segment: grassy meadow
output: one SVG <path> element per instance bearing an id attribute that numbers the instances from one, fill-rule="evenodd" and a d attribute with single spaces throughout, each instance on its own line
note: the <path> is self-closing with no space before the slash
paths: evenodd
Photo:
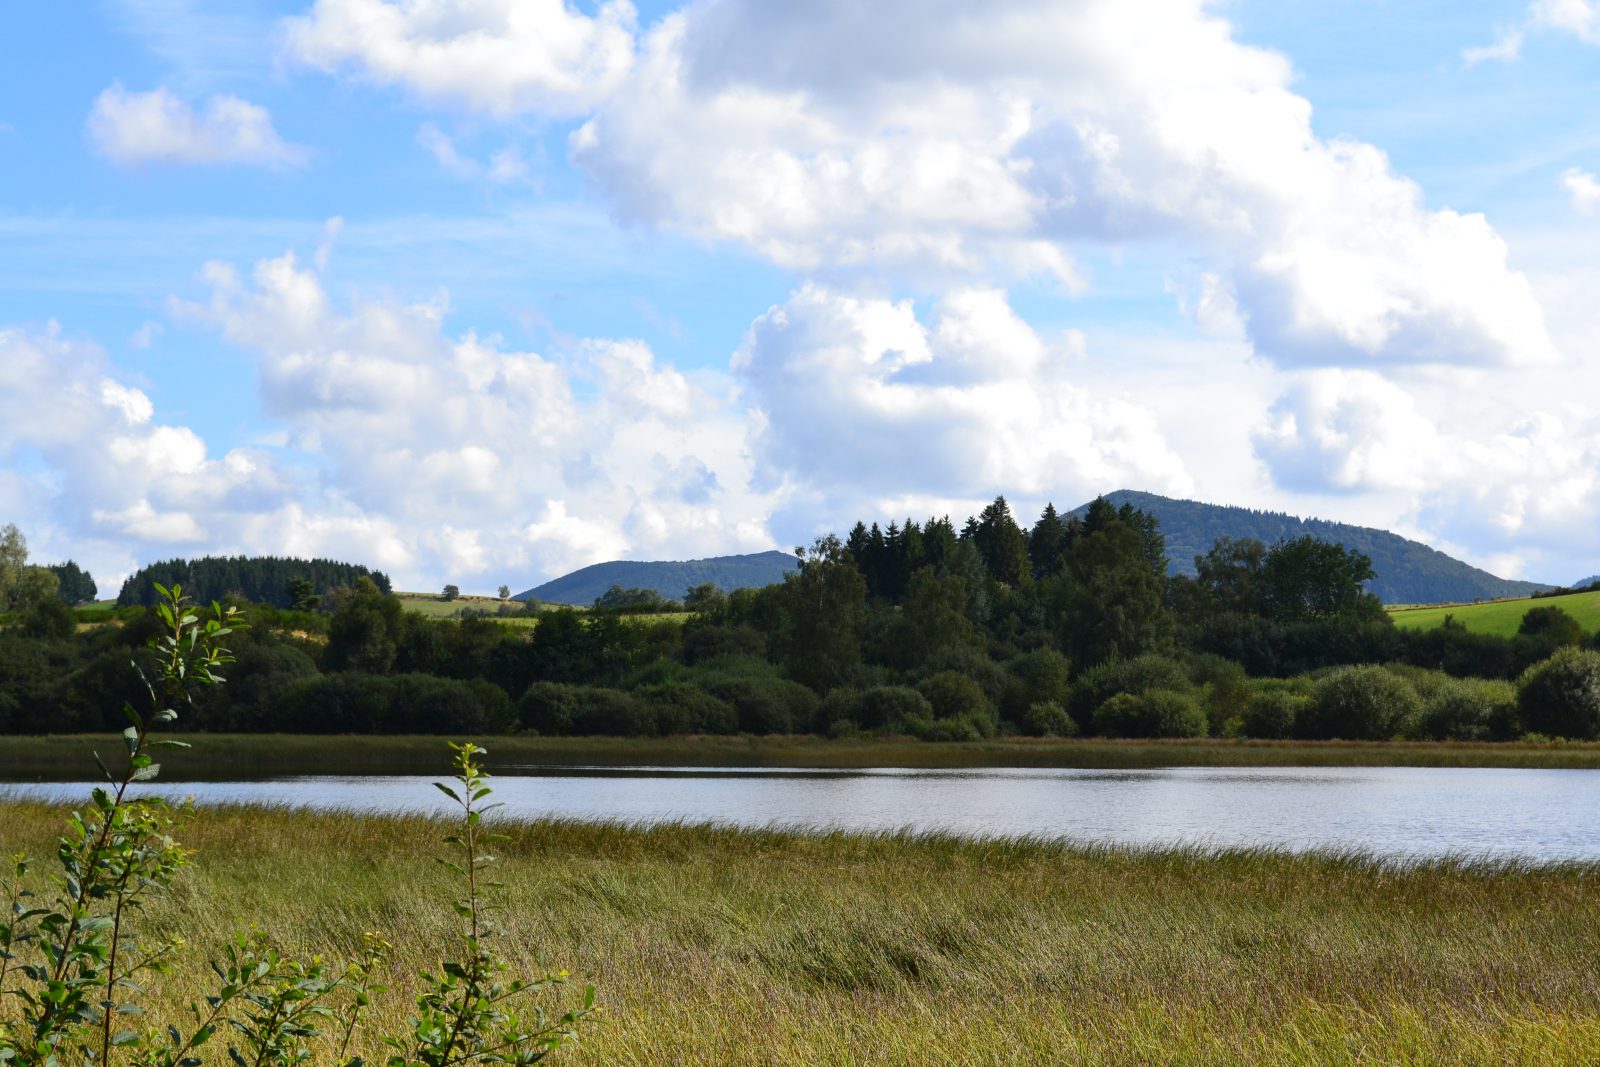
<path id="1" fill-rule="evenodd" d="M 1592 1063 L 1600 1044 L 1599 869 L 1587 865 L 1536 869 L 1448 862 L 1397 870 L 1354 857 L 1088 849 L 1040 842 L 734 831 L 676 825 L 647 830 L 537 821 L 510 826 L 501 854 L 503 953 L 530 971 L 540 955 L 571 972 L 574 984 L 545 1000 L 553 1008 L 574 1003 L 583 984 L 594 984 L 601 1017 L 560 1061 L 575 1064 L 1193 1064 Z M 400 1029 L 417 969 L 434 967 L 452 931 L 453 877 L 433 863 L 443 825 L 428 820 L 218 807 L 194 813 L 179 837 L 199 851 L 175 892 L 152 903 L 144 929 L 182 932 L 196 956 L 150 989 L 153 1019 L 206 991 L 203 960 L 239 925 L 255 922 L 297 952 L 354 953 L 362 930 L 377 930 L 397 947 L 390 984 L 367 1034 Z M 0 849 L 46 855 L 64 812 L 16 803 L 0 809 Z"/>
<path id="2" fill-rule="evenodd" d="M 1427 630 L 1442 626 L 1447 615 L 1451 616 L 1469 631 L 1507 637 L 1515 636 L 1525 613 L 1533 607 L 1558 607 L 1577 619 L 1587 633 L 1600 630 L 1600 591 L 1589 591 L 1553 597 L 1525 598 L 1470 604 L 1389 608 L 1390 614 L 1396 626 L 1408 629 Z"/>
<path id="3" fill-rule="evenodd" d="M 1600 769 L 1600 743 L 1569 742 L 1531 743 L 1282 741 L 1203 739 L 1140 740 L 1007 738 L 970 742 L 924 742 L 911 739 L 825 739 L 810 735 L 719 735 L 654 738 L 508 736 L 479 738 L 489 751 L 484 764 L 499 774 L 527 765 L 812 767 L 816 768 L 945 768 L 1018 767 L 1151 768 L 1181 766 L 1411 766 Z M 171 734 L 194 747 L 162 752 L 163 780 L 248 778 L 285 774 L 424 774 L 437 772 L 444 763 L 444 739 L 434 736 Z M 0 781 L 86 780 L 94 775 L 93 751 L 116 752 L 121 740 L 113 735 L 0 736 Z"/>

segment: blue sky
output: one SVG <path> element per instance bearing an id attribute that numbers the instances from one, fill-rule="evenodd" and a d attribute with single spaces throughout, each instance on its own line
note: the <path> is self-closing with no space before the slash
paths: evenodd
<path id="1" fill-rule="evenodd" d="M 388 568 L 403 587 L 519 588 L 604 557 L 673 558 L 790 546 L 862 518 L 970 512 L 1003 491 L 1025 516 L 1123 486 L 1390 527 L 1507 575 L 1566 582 L 1600 570 L 1600 316 L 1592 296 L 1600 277 L 1600 4 L 1000 0 L 992 5 L 822 2 L 790 9 L 741 0 L 678 5 L 547 0 L 102 0 L 8 11 L 0 60 L 0 516 L 25 530 L 37 559 L 78 558 L 108 586 L 151 558 L 221 552 L 328 554 Z"/>

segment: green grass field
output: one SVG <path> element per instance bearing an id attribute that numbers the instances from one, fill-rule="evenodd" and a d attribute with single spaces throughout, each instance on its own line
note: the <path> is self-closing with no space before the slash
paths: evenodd
<path id="1" fill-rule="evenodd" d="M 1408 629 L 1433 629 L 1442 625 L 1446 616 L 1452 616 L 1470 631 L 1508 637 L 1515 635 L 1524 615 L 1530 608 L 1545 606 L 1558 607 L 1575 617 L 1588 633 L 1600 630 L 1600 590 L 1555 597 L 1529 598 L 1461 605 L 1390 608 L 1390 614 L 1396 625 Z"/>
<path id="2" fill-rule="evenodd" d="M 1588 865 L 1533 869 L 1440 863 L 1400 870 L 1351 857 L 1088 849 L 1024 841 L 986 843 L 895 835 L 806 835 L 668 826 L 649 830 L 543 822 L 512 826 L 500 853 L 502 953 L 530 972 L 540 956 L 571 971 L 573 985 L 544 999 L 551 1009 L 574 1003 L 583 984 L 594 984 L 600 1013 L 578 1046 L 551 1061 L 576 1065 L 749 1064 L 1592 1064 L 1600 1047 L 1600 869 Z M 353 953 L 363 930 L 376 930 L 395 945 L 394 966 L 359 1051 L 382 1063 L 377 1035 L 402 1029 L 418 969 L 435 969 L 454 928 L 455 878 L 432 862 L 443 826 L 427 821 L 224 807 L 199 811 L 178 836 L 199 852 L 177 888 L 138 918 L 144 931 L 182 933 L 194 952 L 147 993 L 148 1022 L 159 1022 L 211 988 L 204 964 L 234 929 L 255 922 L 295 952 Z M 37 805 L 0 806 L 0 851 L 48 855 L 64 813 Z"/>
<path id="3" fill-rule="evenodd" d="M 1600 769 L 1600 743 L 1295 742 L 1291 741 L 1056 739 L 1012 738 L 978 742 L 935 743 L 906 739 L 829 740 L 812 736 L 703 736 L 652 738 L 503 736 L 478 738 L 488 750 L 487 767 L 502 773 L 521 765 L 970 768 L 975 767 L 1147 768 L 1181 766 L 1473 766 L 1580 769 Z M 195 747 L 162 753 L 163 779 L 222 780 L 290 774 L 421 774 L 437 772 L 445 763 L 444 739 L 432 736 L 173 734 Z M 93 749 L 108 754 L 118 749 L 120 737 L 106 735 L 0 736 L 0 781 L 85 780 L 94 775 Z"/>

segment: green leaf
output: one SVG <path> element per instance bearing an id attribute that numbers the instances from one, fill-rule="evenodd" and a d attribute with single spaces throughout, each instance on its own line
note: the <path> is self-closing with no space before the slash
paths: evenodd
<path id="1" fill-rule="evenodd" d="M 140 782 L 150 781 L 156 779 L 160 770 L 160 764 L 152 762 L 137 768 L 132 776 L 131 781 Z"/>
<path id="2" fill-rule="evenodd" d="M 140 730 L 138 726 L 131 726 L 123 731 L 123 737 L 127 746 L 130 755 L 138 750 L 140 738 Z"/>

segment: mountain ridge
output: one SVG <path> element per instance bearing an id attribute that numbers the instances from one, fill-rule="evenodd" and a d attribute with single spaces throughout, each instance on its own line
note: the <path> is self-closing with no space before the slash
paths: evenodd
<path id="1" fill-rule="evenodd" d="M 1166 539 L 1170 574 L 1195 574 L 1194 556 L 1206 553 L 1218 537 L 1253 538 L 1268 544 L 1307 535 L 1364 553 L 1372 562 L 1376 575 L 1367 588 L 1387 604 L 1428 604 L 1522 597 L 1554 588 L 1547 584 L 1501 578 L 1421 543 L 1386 530 L 1233 506 L 1170 498 L 1134 490 L 1119 490 L 1105 495 L 1107 501 L 1119 507 L 1126 503 L 1155 516 Z M 1087 503 L 1072 512 L 1082 515 Z"/>
<path id="2" fill-rule="evenodd" d="M 776 550 L 764 552 L 679 561 L 642 561 L 614 560 L 587 566 L 515 595 L 512 599 L 571 605 L 589 605 L 614 585 L 627 589 L 651 589 L 668 599 L 681 600 L 689 588 L 708 581 L 725 590 L 774 584 L 797 567 L 799 561 L 793 555 Z"/>

